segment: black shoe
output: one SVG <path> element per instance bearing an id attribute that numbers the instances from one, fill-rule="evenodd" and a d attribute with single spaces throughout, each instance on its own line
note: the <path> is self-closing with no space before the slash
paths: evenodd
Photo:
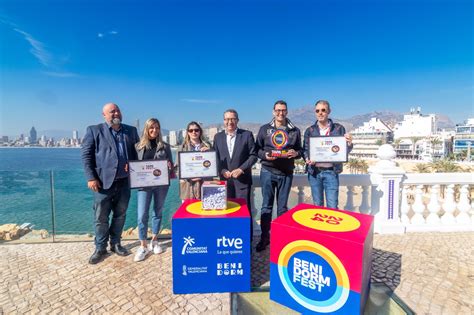
<path id="1" fill-rule="evenodd" d="M 270 240 L 267 238 L 262 238 L 259 242 L 256 247 L 256 251 L 259 252 L 264 251 L 269 244 L 270 244 Z"/>
<path id="2" fill-rule="evenodd" d="M 116 245 L 111 245 L 111 251 L 115 253 L 120 256 L 128 256 L 130 253 L 127 249 L 123 247 L 119 244 L 114 244 Z"/>
<path id="3" fill-rule="evenodd" d="M 96 264 L 103 260 L 107 254 L 107 250 L 98 250 L 96 249 L 94 253 L 92 255 L 89 260 L 89 264 Z"/>

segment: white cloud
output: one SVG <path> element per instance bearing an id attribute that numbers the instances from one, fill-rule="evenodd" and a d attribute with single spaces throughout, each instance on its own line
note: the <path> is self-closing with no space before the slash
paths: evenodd
<path id="1" fill-rule="evenodd" d="M 103 38 L 110 35 L 110 36 L 114 36 L 118 34 L 118 32 L 114 30 L 110 30 L 112 31 L 102 32 L 97 33 L 97 37 L 99 38 Z"/>
<path id="2" fill-rule="evenodd" d="M 189 98 L 183 98 L 185 99 L 181 99 L 181 101 L 192 103 L 210 104 L 218 104 L 223 102 L 219 100 L 197 99 Z"/>
<path id="3" fill-rule="evenodd" d="M 14 27 L 14 31 L 24 36 L 24 38 L 31 46 L 30 52 L 37 58 L 40 63 L 46 67 L 50 67 L 53 66 L 53 58 L 50 52 L 46 49 L 45 44 L 40 41 L 36 39 L 30 34 L 24 31 Z"/>
<path id="4" fill-rule="evenodd" d="M 21 35 L 28 42 L 31 47 L 29 51 L 38 61 L 41 65 L 45 67 L 47 71 L 44 71 L 43 73 L 50 76 L 61 77 L 65 78 L 68 77 L 76 77 L 80 75 L 71 72 L 63 71 L 61 68 L 61 64 L 69 58 L 60 57 L 60 56 L 57 57 L 47 49 L 47 45 L 34 37 L 29 33 L 19 28 L 16 24 L 9 21 L 2 17 L 0 17 L 0 23 L 7 25 L 15 32 Z"/>

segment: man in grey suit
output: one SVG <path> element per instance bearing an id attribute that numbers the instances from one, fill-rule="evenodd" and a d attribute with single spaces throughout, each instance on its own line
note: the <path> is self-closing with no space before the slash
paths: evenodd
<path id="1" fill-rule="evenodd" d="M 224 112 L 224 124 L 225 130 L 216 134 L 214 138 L 214 148 L 217 153 L 219 174 L 221 179 L 227 181 L 228 197 L 233 198 L 242 198 L 246 200 L 249 211 L 251 216 L 251 205 L 250 197 L 252 181 L 252 166 L 256 163 L 257 159 L 255 148 L 255 143 L 253 135 L 250 131 L 244 130 L 237 127 L 239 119 L 237 111 L 233 109 L 229 109 Z M 250 232 L 252 237 L 252 223 Z"/>
<path id="2" fill-rule="evenodd" d="M 121 246 L 120 242 L 130 196 L 130 190 L 128 180 L 128 161 L 137 159 L 134 145 L 140 140 L 135 127 L 122 124 L 122 115 L 118 105 L 108 102 L 103 108 L 104 123 L 88 127 L 82 145 L 82 157 L 88 188 L 94 192 L 94 204 L 95 244 L 96 248 L 89 260 L 89 264 L 95 264 L 101 261 L 107 254 L 107 244 L 110 239 L 111 251 L 121 256 L 125 256 L 129 254 L 128 250 Z M 112 218 L 109 225 L 109 218 L 112 211 Z"/>

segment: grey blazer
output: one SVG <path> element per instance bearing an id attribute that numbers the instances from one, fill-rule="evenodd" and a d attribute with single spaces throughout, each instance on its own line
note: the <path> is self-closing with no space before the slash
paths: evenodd
<path id="1" fill-rule="evenodd" d="M 116 176 L 118 164 L 118 157 L 116 144 L 108 125 L 105 123 L 94 125 L 87 127 L 82 146 L 81 155 L 85 173 L 87 180 L 99 180 L 103 189 L 109 189 L 112 185 Z M 135 145 L 139 140 L 137 129 L 132 126 L 121 124 L 123 134 L 127 158 L 129 160 L 137 160 L 137 155 L 135 149 Z"/>

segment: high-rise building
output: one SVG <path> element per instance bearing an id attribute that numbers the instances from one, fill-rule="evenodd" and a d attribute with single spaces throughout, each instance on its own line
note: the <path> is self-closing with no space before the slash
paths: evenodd
<path id="1" fill-rule="evenodd" d="M 362 157 L 376 157 L 377 151 L 382 144 L 389 143 L 393 142 L 393 133 L 390 127 L 381 120 L 377 118 L 372 117 L 369 122 L 364 122 L 363 126 L 361 126 L 350 132 L 353 136 L 353 141 L 354 147 L 350 154 L 353 156 Z"/>
<path id="2" fill-rule="evenodd" d="M 73 139 L 74 140 L 78 140 L 79 136 L 78 138 L 78 131 L 77 130 L 73 130 L 72 140 Z"/>
<path id="3" fill-rule="evenodd" d="M 170 130 L 169 135 L 169 143 L 171 146 L 175 146 L 178 145 L 178 139 L 177 132 L 174 130 Z"/>
<path id="4" fill-rule="evenodd" d="M 37 142 L 37 133 L 35 127 L 33 126 L 30 131 L 29 143 L 34 144 Z"/>
<path id="5" fill-rule="evenodd" d="M 454 153 L 458 153 L 464 150 L 468 150 L 469 151 L 474 150 L 474 118 L 469 118 L 465 123 L 461 125 L 457 125 L 455 129 L 454 144 L 453 149 Z"/>
<path id="6" fill-rule="evenodd" d="M 135 125 L 134 125 L 137 129 L 138 133 L 140 133 L 140 123 L 139 119 L 136 119 L 135 121 Z"/>
<path id="7" fill-rule="evenodd" d="M 203 133 L 205 138 L 207 138 L 208 141 L 211 142 L 213 141 L 215 135 L 219 132 L 219 128 L 217 127 L 210 127 L 203 129 Z"/>
<path id="8" fill-rule="evenodd" d="M 422 115 L 421 111 L 421 107 L 411 108 L 410 114 L 404 115 L 403 121 L 398 123 L 394 128 L 394 138 L 397 139 L 405 138 L 422 137 L 430 137 L 437 132 L 437 119 L 435 114 Z"/>

